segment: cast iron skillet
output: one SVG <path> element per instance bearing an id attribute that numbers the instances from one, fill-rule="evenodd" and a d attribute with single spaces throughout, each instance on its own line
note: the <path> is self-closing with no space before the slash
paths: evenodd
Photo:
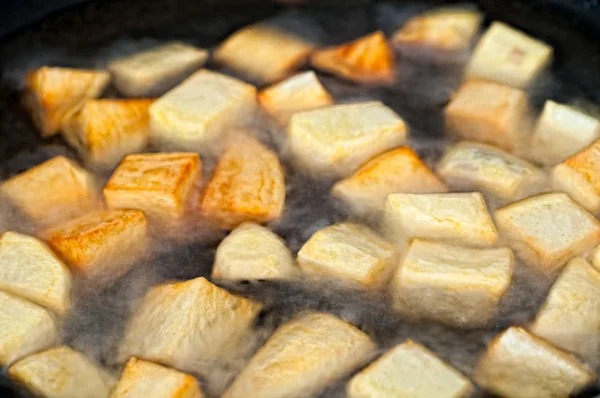
<path id="1" fill-rule="evenodd" d="M 4 179 L 58 154 L 76 157 L 59 137 L 42 141 L 18 103 L 16 95 L 24 70 L 44 64 L 87 67 L 101 66 L 110 56 L 149 46 L 161 40 L 181 39 L 203 47 L 211 47 L 243 25 L 267 18 L 308 35 L 323 44 L 339 43 L 381 28 L 389 35 L 410 14 L 434 5 L 454 1 L 385 2 L 367 1 L 320 1 L 292 11 L 272 2 L 249 0 L 231 1 L 147 0 L 91 1 L 64 9 L 60 7 L 83 0 L 26 0 L 1 9 L 3 33 L 17 26 L 23 26 L 0 39 L 0 178 Z M 467 374 L 491 337 L 510 325 L 528 322 L 543 301 L 548 288 L 522 269 L 516 276 L 493 328 L 464 332 L 435 325 L 406 324 L 389 310 L 384 292 L 367 294 L 331 286 L 321 290 L 309 285 L 262 282 L 227 286 L 237 292 L 264 301 L 266 309 L 258 322 L 260 327 L 273 327 L 302 309 L 309 308 L 336 313 L 370 333 L 384 349 L 409 337 L 425 344 L 446 360 Z M 556 59 L 551 70 L 531 92 L 532 103 L 539 109 L 546 98 L 588 106 L 589 102 L 600 103 L 600 14 L 595 1 L 552 1 L 482 0 L 477 3 L 489 20 L 502 20 L 552 44 L 556 51 Z M 162 280 L 190 278 L 210 274 L 215 246 L 213 242 L 171 245 L 137 267 L 121 281 L 101 292 L 89 287 L 75 286 L 77 300 L 75 310 L 64 326 L 65 342 L 84 352 L 109 367 L 116 366 L 111 360 L 113 349 L 128 313 L 127 303 L 141 295 L 148 286 Z M 321 79 L 335 97 L 349 100 L 368 97 L 381 99 L 408 120 L 417 150 L 429 161 L 440 155 L 443 126 L 440 111 L 447 101 L 450 89 L 458 83 L 458 68 L 435 68 L 401 60 L 399 84 L 391 88 L 367 89 L 321 74 Z M 286 178 L 290 188 L 283 221 L 273 226 L 295 252 L 317 228 L 348 217 L 345 211 L 329 199 L 329 184 L 299 174 L 286 164 Z M 0 228 L 29 232 L 31 227 L 3 204 L 0 210 Z M 27 393 L 0 374 L 0 396 L 27 397 Z M 321 397 L 343 397 L 343 382 L 324 391 Z M 596 397 L 600 390 L 594 389 L 583 393 L 580 397 Z M 32 21 L 48 11 L 61 9 L 36 22 Z M 406 4 L 406 12 L 397 12 L 399 3 Z M 118 95 L 109 88 L 107 96 Z"/>

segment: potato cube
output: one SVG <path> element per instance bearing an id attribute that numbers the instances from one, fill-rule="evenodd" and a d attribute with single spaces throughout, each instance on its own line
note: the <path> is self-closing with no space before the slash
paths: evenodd
<path id="1" fill-rule="evenodd" d="M 35 238 L 14 232 L 5 232 L 0 238 L 0 290 L 10 293 L 49 309 L 60 315 L 65 315 L 71 306 L 71 275 L 68 269 L 44 243 Z"/>
<path id="2" fill-rule="evenodd" d="M 228 131 L 234 127 L 248 123 L 254 116 L 256 108 L 256 88 L 239 80 L 217 73 L 206 70 L 200 70 L 153 103 L 149 108 L 150 119 L 151 137 L 155 144 L 164 147 L 208 153 L 218 150 L 221 142 L 226 136 Z"/>
<path id="3" fill-rule="evenodd" d="M 74 69 L 45 66 L 28 73 L 22 98 L 23 105 L 29 113 L 43 137 L 55 135 L 61 128 L 63 123 L 81 108 L 87 100 L 100 96 L 103 91 L 110 81 L 110 75 L 107 71 Z"/>
<path id="4" fill-rule="evenodd" d="M 116 100 L 109 99 L 87 101 L 80 113 L 64 124 L 63 136 L 68 143 L 75 148 L 86 161 L 92 166 L 100 168 L 111 168 L 118 164 L 125 155 L 143 150 L 147 146 L 149 139 L 149 123 L 148 108 L 154 100 L 148 99 Z"/>
<path id="5" fill-rule="evenodd" d="M 35 304 L 0 290 L 0 368 L 9 365 L 17 359 L 55 344 L 58 339 L 58 330 L 52 315 L 45 309 Z"/>
<path id="6" fill-rule="evenodd" d="M 377 360 L 352 378 L 347 387 L 347 398 L 379 398 L 400 397 L 423 398 L 462 398 L 470 395 L 473 390 L 473 386 L 469 379 L 453 368 L 445 363 L 433 353 L 424 347 L 412 341 L 408 340 L 390 350 Z"/>
<path id="7" fill-rule="evenodd" d="M 507 248 L 474 249 L 437 243 L 417 239 L 412 241 L 394 275 L 392 289 L 395 309 L 408 316 L 438 321 L 457 327 L 475 328 L 487 326 L 495 315 L 498 304 L 510 285 L 512 277 L 514 262 L 512 251 Z"/>
<path id="8" fill-rule="evenodd" d="M 119 165 L 107 183 L 103 191 L 108 207 L 116 209 L 136 209 L 141 210 L 150 218 L 167 227 L 177 227 L 183 222 L 185 217 L 190 214 L 190 202 L 201 177 L 201 162 L 197 153 L 147 153 L 127 156 Z"/>
<path id="9" fill-rule="evenodd" d="M 375 157 L 363 165 L 352 175 L 336 183 L 332 189 L 332 194 L 347 203 L 355 213 L 361 215 L 376 214 L 384 210 L 386 197 L 393 193 L 426 193 L 447 192 L 447 187 L 428 167 L 411 148 L 403 146 L 389 151 Z"/>
<path id="10" fill-rule="evenodd" d="M 464 139 L 490 144 L 501 148 L 509 152 L 513 152 L 525 144 L 526 136 L 524 127 L 529 108 L 527 94 L 522 90 L 492 82 L 474 80 L 465 82 L 457 91 L 448 105 L 445 109 L 446 126 L 450 132 Z"/>
<path id="11" fill-rule="evenodd" d="M 124 339 L 119 350 L 119 357 L 123 360 L 133 356 L 177 368 L 184 371 L 197 373 L 210 380 L 211 372 L 216 365 L 223 363 L 239 354 L 239 350 L 249 332 L 256 317 L 261 309 L 261 305 L 248 299 L 236 296 L 202 278 L 176 283 L 165 283 L 151 288 L 144 297 L 139 308 L 134 313 L 127 326 Z"/>
<path id="12" fill-rule="evenodd" d="M 330 174 L 344 176 L 348 175 L 370 158 L 380 153 L 402 144 L 407 136 L 407 127 L 404 121 L 392 110 L 380 102 L 373 101 L 361 103 L 337 105 L 319 109 L 297 113 L 293 115 L 288 126 L 288 143 L 294 156 L 301 166 L 316 174 Z"/>
<path id="13" fill-rule="evenodd" d="M 338 380 L 362 365 L 372 356 L 376 348 L 375 343 L 362 331 L 330 314 L 316 313 L 305 313 L 298 316 L 277 329 L 262 348 L 256 353 L 223 396 L 223 398 L 257 397 L 266 398 L 290 398 L 311 397 L 316 395 L 331 382 Z"/>
<path id="14" fill-rule="evenodd" d="M 481 193 L 468 193 L 416 194 L 392 194 L 387 197 L 385 222 L 390 238 L 402 245 L 408 240 L 413 238 L 436 239 L 469 246 L 487 246 L 492 245 L 496 242 L 498 234 L 487 209 L 486 204 Z"/>
<path id="15" fill-rule="evenodd" d="M 492 146 L 470 142 L 462 142 L 448 149 L 437 168 L 439 174 L 452 189 L 467 190 L 477 190 L 489 195 L 502 202 L 512 202 L 542 191 L 548 184 L 546 175 L 536 167 L 531 164 Z"/>
<path id="16" fill-rule="evenodd" d="M 61 346 L 30 355 L 18 361 L 9 368 L 8 373 L 10 377 L 26 386 L 29 390 L 37 395 L 49 398 L 71 398 L 75 397 L 98 398 L 107 398 L 110 394 L 115 379 L 81 353 L 66 346 Z"/>
<path id="17" fill-rule="evenodd" d="M 247 221 L 252 221 L 258 223 L 265 223 L 279 218 L 283 211 L 285 199 L 285 184 L 283 170 L 276 155 L 257 140 L 249 136 L 242 135 L 235 139 L 226 149 L 219 161 L 212 177 L 207 186 L 200 204 L 200 210 L 212 223 L 224 229 L 232 229 Z"/>
<path id="18" fill-rule="evenodd" d="M 137 210 L 104 210 L 85 215 L 47 231 L 43 235 L 57 254 L 63 258 L 73 271 L 85 277 L 93 278 L 98 281 L 110 281 L 120 277 L 126 273 L 134 262 L 138 260 L 146 248 L 147 241 L 146 237 L 147 225 L 144 214 Z"/>
<path id="19" fill-rule="evenodd" d="M 314 51 L 311 55 L 311 63 L 315 68 L 330 72 L 343 78 L 360 83 L 389 83 L 395 81 L 395 67 L 394 52 L 390 44 L 382 31 L 378 31 L 347 43 Z"/>
<path id="20" fill-rule="evenodd" d="M 560 104 L 547 99 L 542 113 L 538 120 L 532 139 L 532 146 L 533 156 L 535 160 L 545 165 L 554 165 L 582 150 L 600 137 L 600 121 L 572 107 Z"/>
<path id="21" fill-rule="evenodd" d="M 292 34 L 273 27 L 262 24 L 256 24 L 244 28 L 236 32 L 228 38 L 216 50 L 213 57 L 216 62 L 224 65 L 228 68 L 251 79 L 261 83 L 271 83 L 287 77 L 304 63 L 312 50 L 312 45 L 303 39 Z"/>
<path id="22" fill-rule="evenodd" d="M 293 114 L 303 111 L 311 110 L 334 104 L 334 100 L 322 85 L 313 71 L 307 71 L 293 76 L 281 82 L 262 90 L 258 95 L 258 99 L 263 108 L 282 126 L 286 127 Z"/>
<path id="23" fill-rule="evenodd" d="M 552 47 L 520 31 L 500 22 L 494 22 L 482 36 L 474 51 L 466 70 L 466 76 L 470 78 L 480 78 L 495 81 L 518 88 L 523 88 L 528 86 L 538 77 L 540 73 L 551 61 L 553 53 Z"/>
<path id="24" fill-rule="evenodd" d="M 511 327 L 496 337 L 488 346 L 487 351 L 480 360 L 474 372 L 473 377 L 478 384 L 488 390 L 502 396 L 516 398 L 561 397 L 568 397 L 578 392 L 594 380 L 594 374 L 577 360 L 574 356 L 565 353 L 544 340 L 539 338 L 519 327 Z"/>
<path id="25" fill-rule="evenodd" d="M 212 273 L 212 278 L 231 279 L 235 280 L 242 279 L 286 279 L 295 277 L 298 273 L 291 253 L 282 239 L 268 229 L 254 223 L 247 222 L 241 225 L 229 234 L 218 246 L 215 257 L 215 262 Z"/>
<path id="26" fill-rule="evenodd" d="M 205 398 L 197 381 L 193 376 L 149 362 L 132 357 L 127 363 L 113 392 L 110 398 L 146 398 L 150 397 L 157 398 Z"/>
<path id="27" fill-rule="evenodd" d="M 561 193 L 550 193 L 540 195 L 511 204 L 496 211 L 495 216 L 498 227 L 501 233 L 517 254 L 526 264 L 548 274 L 560 270 L 570 259 L 583 252 L 591 249 L 600 243 L 600 223 L 592 216 L 574 202 L 568 195 Z"/>
<path id="28" fill-rule="evenodd" d="M 343 280 L 353 282 L 366 287 L 378 286 L 387 281 L 395 265 L 394 248 L 368 228 L 357 224 L 341 223 L 324 228 L 316 232 L 303 246 L 298 253 L 297 261 L 301 269 L 308 274 L 324 275 L 339 278 Z"/>
<path id="29" fill-rule="evenodd" d="M 120 58 L 110 63 L 108 67 L 114 78 L 115 84 L 119 92 L 129 97 L 153 97 L 161 95 L 178 84 L 185 78 L 198 69 L 207 61 L 209 54 L 207 50 L 201 49 L 179 42 L 171 42 Z"/>
<path id="30" fill-rule="evenodd" d="M 19 210 L 41 226 L 46 227 L 72 219 L 95 209 L 101 205 L 96 189 L 96 181 L 93 175 L 72 161 L 62 156 L 57 156 L 3 182 L 0 188 L 0 192 L 14 204 Z"/>

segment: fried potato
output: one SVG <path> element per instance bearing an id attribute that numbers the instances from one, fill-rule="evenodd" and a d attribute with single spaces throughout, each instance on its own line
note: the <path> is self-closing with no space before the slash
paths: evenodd
<path id="1" fill-rule="evenodd" d="M 146 398 L 150 397 L 157 398 L 205 398 L 197 381 L 193 376 L 149 362 L 132 357 L 127 363 L 115 388 L 112 393 L 111 398 Z"/>
<path id="2" fill-rule="evenodd" d="M 502 396 L 516 398 L 531 398 L 548 397 L 565 398 L 577 392 L 593 381 L 595 377 L 593 373 L 578 361 L 575 357 L 565 353 L 544 340 L 539 338 L 519 327 L 511 327 L 496 337 L 488 346 L 487 351 L 480 360 L 474 372 L 474 380 L 481 386 L 490 391 Z"/>
<path id="3" fill-rule="evenodd" d="M 55 344 L 58 339 L 57 327 L 53 318 L 47 310 L 35 304 L 4 292 L 0 290 L 0 368 L 9 365 L 14 361 L 22 357 Z"/>
<path id="4" fill-rule="evenodd" d="M 104 99 L 100 100 L 90 100 L 86 102 L 80 113 L 64 124 L 63 135 L 64 139 L 79 152 L 89 165 L 100 168 L 111 168 L 118 164 L 125 155 L 141 151 L 147 146 L 149 139 L 149 123 L 148 108 L 154 100 L 148 99 L 137 99 L 125 100 Z"/>
<path id="5" fill-rule="evenodd" d="M 545 165 L 555 165 L 585 148 L 596 140 L 600 138 L 600 121 L 572 107 L 560 104 L 547 99 L 544 106 L 542 113 L 538 119 L 532 140 L 532 146 L 533 158 L 538 162 Z"/>
<path id="6" fill-rule="evenodd" d="M 171 42 L 117 59 L 111 62 L 108 67 L 113 76 L 115 84 L 119 92 L 129 97 L 153 97 L 161 95 L 178 84 L 205 63 L 209 56 L 208 51 L 180 42 Z"/>
<path id="7" fill-rule="evenodd" d="M 382 31 L 378 31 L 346 43 L 332 47 L 315 50 L 311 55 L 311 65 L 318 69 L 324 70 L 349 80 L 361 83 L 392 83 L 395 79 L 395 67 L 394 52 L 390 44 Z"/>
<path id="8" fill-rule="evenodd" d="M 82 107 L 87 100 L 100 96 L 103 91 L 110 81 L 110 73 L 100 70 L 85 70 L 44 66 L 28 73 L 25 83 L 25 87 L 22 97 L 22 103 L 32 118 L 42 137 L 54 136 L 61 129 L 63 122 L 67 120 Z"/>
<path id="9" fill-rule="evenodd" d="M 531 164 L 492 146 L 470 142 L 461 142 L 448 149 L 438 165 L 437 170 L 439 174 L 450 187 L 461 190 L 477 190 L 489 195 L 502 202 L 512 202 L 542 191 L 549 185 L 546 175 L 539 169 Z"/>
<path id="10" fill-rule="evenodd" d="M 392 194 L 387 197 L 384 223 L 391 239 L 401 244 L 413 238 L 436 239 L 452 243 L 470 246 L 487 246 L 492 245 L 496 242 L 498 234 L 486 206 L 483 196 L 479 193 L 468 193 L 414 194 Z"/>
<path id="11" fill-rule="evenodd" d="M 214 72 L 206 70 L 200 70 L 160 98 L 151 105 L 149 110 L 150 118 L 151 138 L 155 144 L 164 148 L 197 151 L 203 153 L 211 153 L 218 150 L 228 131 L 234 127 L 248 123 L 254 116 L 257 105 L 255 87 L 236 79 Z"/>
<path id="12" fill-rule="evenodd" d="M 480 78 L 495 81 L 518 88 L 523 88 L 528 86 L 539 76 L 541 72 L 551 61 L 553 53 L 552 47 L 524 33 L 501 22 L 493 22 L 483 35 L 475 48 L 466 70 L 466 77 L 471 78 Z"/>
<path id="13" fill-rule="evenodd" d="M 138 260 L 146 249 L 147 222 L 143 213 L 137 210 L 103 210 L 85 215 L 44 232 L 45 239 L 57 254 L 63 258 L 73 271 L 87 278 L 93 278 L 100 282 L 106 282 L 119 278 L 128 271 L 134 262 Z"/>
<path id="14" fill-rule="evenodd" d="M 271 221 L 280 217 L 284 208 L 285 196 L 285 184 L 283 170 L 276 155 L 256 139 L 246 135 L 242 135 L 236 138 L 226 149 L 219 161 L 200 202 L 200 212 L 214 224 L 222 229 L 232 229 L 247 221 L 262 223 Z"/>
<path id="15" fill-rule="evenodd" d="M 71 308 L 71 275 L 68 269 L 44 243 L 35 238 L 14 232 L 5 232 L 0 238 L 0 290 L 4 291 L 30 301 L 53 311 L 60 316 L 65 315 Z"/>
<path id="16" fill-rule="evenodd" d="M 47 227 L 72 219 L 100 207 L 101 203 L 96 190 L 96 181 L 93 175 L 72 161 L 62 156 L 57 156 L 3 182 L 0 186 L 0 192 L 23 213 L 34 221 L 40 226 Z"/>
<path id="17" fill-rule="evenodd" d="M 380 153 L 402 144 L 405 140 L 407 135 L 407 127 L 404 121 L 392 110 L 379 101 L 338 105 L 297 113 L 291 117 L 288 127 L 288 143 L 292 153 L 300 165 L 309 171 L 316 174 L 332 174 L 340 176 L 345 176 L 350 174 L 368 159 Z"/>
<path id="18" fill-rule="evenodd" d="M 313 71 L 306 71 L 293 76 L 281 82 L 271 86 L 261 91 L 258 95 L 258 99 L 260 103 L 270 116 L 274 118 L 280 125 L 286 127 L 293 114 L 303 111 L 311 110 L 334 104 L 334 100 L 322 85 Z"/>
<path id="19" fill-rule="evenodd" d="M 317 313 L 306 313 L 296 317 L 279 328 L 249 362 L 223 396 L 223 398 L 242 398 L 249 397 L 272 398 L 305 398 L 315 396 L 330 383 L 343 377 L 366 362 L 374 353 L 376 345 L 367 335 L 353 326 L 329 314 Z"/>
<path id="20" fill-rule="evenodd" d="M 382 212 L 385 206 L 385 201 L 388 195 L 394 193 L 428 193 L 447 192 L 447 187 L 428 167 L 411 148 L 403 146 L 389 151 L 375 157 L 363 165 L 352 175 L 336 183 L 332 189 L 333 196 L 342 200 L 348 204 L 354 212 L 360 215 L 376 214 Z"/>
<path id="21" fill-rule="evenodd" d="M 368 228 L 357 224 L 341 223 L 326 227 L 316 232 L 302 247 L 298 253 L 297 260 L 300 267 L 304 273 L 329 276 L 356 283 L 366 287 L 376 287 L 387 281 L 395 265 L 395 255 L 393 246 L 378 236 Z"/>
<path id="22" fill-rule="evenodd" d="M 395 273 L 392 284 L 392 293 L 394 300 L 394 308 L 407 316 L 439 321 L 456 327 L 475 328 L 487 326 L 495 315 L 497 305 L 509 287 L 511 282 L 514 264 L 513 252 L 507 248 L 474 249 L 432 242 L 417 239 L 412 241 Z"/>
<path id="23" fill-rule="evenodd" d="M 467 397 L 473 390 L 473 386 L 468 378 L 441 360 L 433 353 L 424 347 L 408 339 L 407 341 L 393 348 L 373 363 L 353 377 L 347 385 L 347 398 L 380 398 L 399 397 L 422 398 L 460 398 Z"/>
<path id="24" fill-rule="evenodd" d="M 600 243 L 600 223 L 592 216 L 579 206 L 568 196 L 562 193 L 550 193 L 540 195 L 511 204 L 500 209 L 495 212 L 495 217 L 498 228 L 503 236 L 516 253 L 526 264 L 547 274 L 551 274 L 560 269 L 571 259 L 577 255 L 593 248 Z"/>
<path id="25" fill-rule="evenodd" d="M 298 275 L 298 271 L 291 253 L 282 239 L 268 229 L 254 223 L 247 222 L 242 224 L 230 233 L 220 244 L 217 249 L 212 274 L 213 278 L 238 280 L 243 279 L 251 280 L 256 279 L 289 279 Z"/>
<path id="26" fill-rule="evenodd" d="M 34 394 L 48 398 L 71 398 L 75 397 L 98 398 L 107 398 L 114 383 L 114 378 L 81 353 L 67 346 L 61 346 L 30 355 L 18 361 L 9 368 L 8 375 L 13 379 L 23 384 Z"/>
<path id="27" fill-rule="evenodd" d="M 493 82 L 478 80 L 473 80 L 463 83 L 453 97 L 451 101 L 445 109 L 446 126 L 449 131 L 463 139 L 481 142 L 496 146 L 509 152 L 513 152 L 525 144 L 526 136 L 524 126 L 526 122 L 529 108 L 527 95 L 524 91 Z"/>

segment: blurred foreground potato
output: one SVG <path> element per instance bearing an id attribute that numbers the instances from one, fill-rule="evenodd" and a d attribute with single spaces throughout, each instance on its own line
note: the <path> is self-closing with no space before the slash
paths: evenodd
<path id="1" fill-rule="evenodd" d="M 329 384 L 345 376 L 369 360 L 376 350 L 376 346 L 369 336 L 353 326 L 329 314 L 317 313 L 306 313 L 297 316 L 276 330 L 266 343 L 252 358 L 223 396 L 223 398 L 307 398 L 315 396 Z"/>
<path id="2" fill-rule="evenodd" d="M 179 83 L 205 63 L 209 55 L 208 51 L 179 42 L 171 42 L 115 60 L 109 64 L 108 69 L 112 74 L 118 91 L 128 97 L 149 97 L 160 96 Z"/>
<path id="3" fill-rule="evenodd" d="M 23 103 L 43 137 L 51 136 L 59 132 L 63 123 L 81 108 L 87 100 L 100 96 L 103 91 L 110 81 L 110 75 L 107 71 L 95 70 L 85 70 L 44 66 L 28 73 L 25 83 L 25 88 L 22 98 Z"/>
<path id="4" fill-rule="evenodd" d="M 193 376 L 149 362 L 132 357 L 127 363 L 110 398 L 205 398 L 197 381 Z"/>
<path id="5" fill-rule="evenodd" d="M 0 187 L 0 192 L 15 206 L 23 213 L 42 227 L 48 227 L 74 218 L 100 207 L 101 203 L 97 193 L 96 180 L 92 174 L 79 166 L 73 161 L 62 156 L 57 156 L 45 162 L 4 181 Z"/>
<path id="6" fill-rule="evenodd" d="M 13 379 L 24 385 L 33 393 L 44 398 L 73 398 L 77 397 L 96 398 L 108 398 L 115 379 L 101 369 L 84 355 L 66 346 L 60 346 L 25 357 L 12 365 L 8 370 L 8 375 Z"/>
<path id="7" fill-rule="evenodd" d="M 6 232 L 0 238 L 0 290 L 4 291 L 30 301 L 53 311 L 58 315 L 63 316 L 71 309 L 71 275 L 68 269 L 44 243 L 35 238 L 14 232 Z"/>
<path id="8" fill-rule="evenodd" d="M 496 211 L 495 216 L 498 227 L 507 243 L 513 248 L 518 256 L 528 265 L 550 275 L 562 268 L 571 258 L 593 248 L 600 243 L 600 223 L 591 215 L 579 206 L 568 196 L 562 193 L 550 193 L 540 195 L 511 204 Z"/>
<path id="9" fill-rule="evenodd" d="M 304 273 L 309 274 L 329 276 L 356 283 L 365 287 L 377 287 L 387 281 L 395 265 L 395 255 L 393 246 L 378 236 L 370 229 L 359 224 L 341 223 L 326 227 L 316 232 L 301 248 L 297 258 L 298 264 Z"/>
<path id="10" fill-rule="evenodd" d="M 383 356 L 353 377 L 347 385 L 347 398 L 388 398 L 392 397 L 429 398 L 461 398 L 469 396 L 473 390 L 473 386 L 468 378 L 441 360 L 433 353 L 424 347 L 410 340 L 409 340 L 387 351 Z"/>
<path id="11" fill-rule="evenodd" d="M 518 327 L 511 327 L 499 335 L 489 343 L 487 351 L 480 360 L 474 372 L 474 380 L 482 387 L 501 396 L 515 398 L 538 398 L 543 397 L 566 398 L 575 394 L 593 381 L 595 377 L 593 373 L 583 365 L 573 356 L 565 353 L 544 340 L 537 337 Z"/>

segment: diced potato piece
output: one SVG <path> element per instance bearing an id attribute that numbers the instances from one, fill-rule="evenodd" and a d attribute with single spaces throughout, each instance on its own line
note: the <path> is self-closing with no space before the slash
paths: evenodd
<path id="1" fill-rule="evenodd" d="M 164 147 L 209 153 L 217 150 L 221 142 L 226 136 L 228 131 L 234 127 L 248 123 L 254 116 L 256 108 L 256 88 L 239 80 L 217 73 L 206 70 L 200 70 L 153 103 L 149 109 L 150 119 L 151 136 L 154 143 Z"/>
<path id="2" fill-rule="evenodd" d="M 392 194 L 387 197 L 385 221 L 388 233 L 397 243 L 402 244 L 413 238 L 436 239 L 471 246 L 489 246 L 496 242 L 498 234 L 487 209 L 486 204 L 481 193 L 468 193 L 416 194 Z"/>
<path id="3" fill-rule="evenodd" d="M 113 392 L 110 398 L 146 398 L 150 397 L 157 398 L 205 398 L 197 381 L 193 376 L 149 362 L 135 358 L 131 358 L 127 363 Z"/>
<path id="4" fill-rule="evenodd" d="M 594 380 L 594 374 L 577 360 L 574 356 L 567 354 L 545 341 L 531 334 L 519 327 L 511 327 L 495 338 L 489 345 L 487 351 L 480 360 L 474 372 L 474 378 L 477 383 L 488 390 L 502 396 L 516 398 L 529 398 L 548 397 L 565 398 L 579 391 Z"/>
<path id="5" fill-rule="evenodd" d="M 5 232 L 0 238 L 0 290 L 10 293 L 49 309 L 60 315 L 65 315 L 71 306 L 71 274 L 67 268 L 45 244 L 35 238 L 14 232 Z"/>
<path id="6" fill-rule="evenodd" d="M 394 248 L 368 228 L 357 224 L 342 223 L 329 226 L 318 231 L 305 243 L 298 253 L 297 261 L 300 267 L 304 272 L 309 274 L 326 275 L 357 283 L 367 287 L 377 286 L 387 281 L 395 265 L 395 259 Z"/>
<path id="7" fill-rule="evenodd" d="M 582 150 L 600 137 L 600 121 L 572 107 L 560 104 L 547 99 L 542 113 L 537 122 L 532 141 L 532 149 L 535 160 L 545 165 L 554 165 Z"/>
<path id="8" fill-rule="evenodd" d="M 392 290 L 395 309 L 409 316 L 439 321 L 457 327 L 477 328 L 487 326 L 495 315 L 497 306 L 511 282 L 514 262 L 512 251 L 507 248 L 473 249 L 437 243 L 417 239 L 412 241 L 395 273 Z"/>
<path id="9" fill-rule="evenodd" d="M 311 110 L 334 104 L 334 100 L 322 85 L 313 71 L 307 71 L 293 76 L 281 82 L 262 90 L 258 95 L 258 99 L 265 110 L 282 126 L 286 126 L 293 114 L 303 111 Z"/>
<path id="10" fill-rule="evenodd" d="M 266 228 L 253 223 L 243 223 L 228 235 L 217 248 L 212 274 L 212 278 L 233 279 L 285 279 L 292 278 L 298 274 L 292 255 L 285 242 L 278 236 Z"/>
<path id="11" fill-rule="evenodd" d="M 320 49 L 313 52 L 311 56 L 311 64 L 316 68 L 327 71 L 352 81 L 367 83 L 389 83 L 395 81 L 395 69 L 394 52 L 390 44 L 382 31 L 378 31 L 347 43 L 332 47 Z"/>
<path id="12" fill-rule="evenodd" d="M 45 66 L 28 73 L 22 98 L 23 103 L 43 137 L 51 136 L 57 133 L 62 126 L 63 122 L 67 120 L 83 106 L 86 100 L 98 97 L 110 81 L 110 75 L 107 71 L 74 69 Z"/>
<path id="13" fill-rule="evenodd" d="M 130 97 L 153 97 L 161 95 L 178 84 L 185 78 L 202 66 L 208 58 L 209 52 L 180 42 L 172 42 L 117 59 L 109 64 L 108 69 L 112 73 L 116 87 L 124 95 Z"/>
<path id="14" fill-rule="evenodd" d="M 574 258 L 564 269 L 548 294 L 545 304 L 539 312 L 531 328 L 532 332 L 561 348 L 577 355 L 595 366 L 600 362 L 600 273 L 584 260 L 580 258 Z"/>
<path id="15" fill-rule="evenodd" d="M 330 383 L 343 377 L 366 362 L 375 351 L 376 345 L 367 335 L 353 326 L 329 314 L 317 313 L 304 313 L 280 327 L 254 356 L 223 396 L 225 398 L 259 397 L 264 398 L 299 398 L 315 396 Z"/>
<path id="16" fill-rule="evenodd" d="M 0 192 L 7 198 L 22 212 L 41 226 L 49 226 L 72 219 L 100 207 L 101 202 L 96 191 L 96 181 L 93 175 L 72 161 L 62 156 L 57 156 L 3 182 L 0 188 Z"/>
<path id="17" fill-rule="evenodd" d="M 424 347 L 412 341 L 408 340 L 390 350 L 377 360 L 352 378 L 347 387 L 347 398 L 379 398 L 400 397 L 423 398 L 462 398 L 467 396 L 474 390 L 470 380 L 453 368 L 445 363 L 433 353 Z"/>
<path id="18" fill-rule="evenodd" d="M 513 152 L 525 144 L 526 132 L 524 127 L 529 108 L 527 95 L 524 91 L 488 81 L 473 80 L 465 82 L 457 91 L 448 105 L 445 109 L 446 125 L 449 131 L 464 139 L 486 143 L 499 147 L 509 152 Z"/>
<path id="19" fill-rule="evenodd" d="M 148 99 L 116 100 L 112 99 L 103 99 L 101 100 L 90 100 L 85 103 L 81 112 L 64 125 L 63 136 L 68 143 L 75 148 L 90 165 L 105 168 L 112 168 L 127 154 L 141 151 L 147 146 L 149 139 L 149 123 L 148 108 L 154 100 Z"/>
<path id="20" fill-rule="evenodd" d="M 495 217 L 499 230 L 521 259 L 528 265 L 548 274 L 552 274 L 560 269 L 573 257 L 593 248 L 600 243 L 600 223 L 592 216 L 574 202 L 568 195 L 561 193 L 551 193 L 540 195 L 511 204 L 496 211 Z"/>
<path id="21" fill-rule="evenodd" d="M 595 268 L 596 270 L 600 271 L 600 246 L 599 246 L 591 253 L 590 260 L 592 264 Z"/>
<path id="22" fill-rule="evenodd" d="M 210 374 L 214 367 L 237 355 L 244 339 L 251 330 L 252 325 L 262 306 L 248 299 L 236 296 L 202 278 L 198 278 L 184 282 L 161 284 L 150 289 L 128 323 L 124 339 L 119 350 L 120 359 L 125 359 L 134 356 L 187 371 L 197 373 L 210 380 Z"/>
<path id="23" fill-rule="evenodd" d="M 279 218 L 283 211 L 285 199 L 285 184 L 283 170 L 276 155 L 256 139 L 245 135 L 236 138 L 226 149 L 219 161 L 211 180 L 209 181 L 200 204 L 201 212 L 216 225 L 224 229 L 232 229 L 244 222 L 251 221 L 258 223 L 264 223 Z"/>
<path id="24" fill-rule="evenodd" d="M 531 164 L 492 146 L 470 142 L 463 142 L 449 148 L 437 167 L 438 172 L 451 188 L 463 190 L 477 190 L 490 195 L 503 202 L 512 202 L 542 191 L 548 184 L 546 175 L 536 167 Z"/>
<path id="25" fill-rule="evenodd" d="M 66 346 L 61 346 L 25 357 L 11 366 L 8 371 L 10 377 L 25 385 L 28 389 L 37 395 L 48 398 L 71 398 L 75 397 L 98 398 L 108 398 L 115 379 L 81 353 Z"/>
<path id="26" fill-rule="evenodd" d="M 201 162 L 197 153 L 147 153 L 127 156 L 116 169 L 104 188 L 104 195 L 108 207 L 113 208 L 142 210 L 149 217 L 167 227 L 176 227 L 181 224 L 185 217 L 190 214 L 190 201 L 201 177 Z"/>
<path id="27" fill-rule="evenodd" d="M 55 344 L 58 339 L 58 332 L 53 318 L 49 312 L 43 308 L 20 298 L 4 292 L 0 290 L 0 367 L 3 367 L 22 357 Z"/>
<path id="28" fill-rule="evenodd" d="M 360 215 L 364 215 L 381 212 L 385 206 L 385 201 L 388 195 L 394 193 L 428 193 L 447 192 L 447 187 L 428 167 L 410 147 L 399 147 L 375 157 L 363 165 L 352 175 L 336 183 L 332 189 L 332 194 L 350 205 L 351 209 Z"/>
<path id="29" fill-rule="evenodd" d="M 301 166 L 316 174 L 332 174 L 344 176 L 350 174 L 363 163 L 372 157 L 380 153 L 402 144 L 405 140 L 407 135 L 407 127 L 404 121 L 392 110 L 379 101 L 339 105 L 297 113 L 293 115 L 288 126 L 288 142 L 292 152 Z"/>
<path id="30" fill-rule="evenodd" d="M 518 88 L 528 87 L 539 75 L 542 70 L 551 62 L 553 51 L 552 47 L 520 31 L 500 22 L 494 22 L 482 36 L 474 51 L 466 70 L 466 76 L 470 78 L 476 77 L 495 81 Z"/>
<path id="31" fill-rule="evenodd" d="M 55 252 L 59 254 L 73 270 L 83 276 L 93 278 L 99 281 L 107 281 L 116 279 L 125 274 L 146 249 L 147 237 L 146 239 L 147 224 L 144 214 L 137 210 L 106 210 L 88 214 L 78 218 L 47 231 L 43 234 Z"/>

